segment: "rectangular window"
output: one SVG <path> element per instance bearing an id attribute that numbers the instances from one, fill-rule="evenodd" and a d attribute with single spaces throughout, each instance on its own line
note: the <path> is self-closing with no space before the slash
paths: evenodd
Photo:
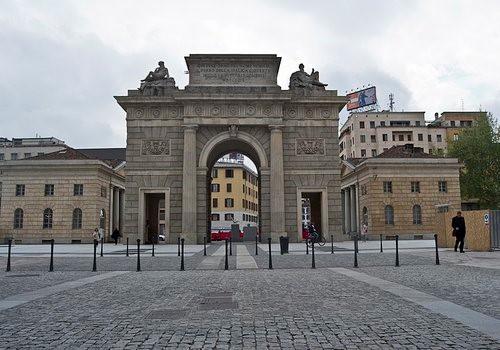
<path id="1" fill-rule="evenodd" d="M 386 125 L 385 121 L 380 121 L 380 126 L 385 126 Z"/>
<path id="2" fill-rule="evenodd" d="M 232 184 L 226 184 L 226 192 L 232 192 Z"/>
<path id="3" fill-rule="evenodd" d="M 74 184 L 74 196 L 83 196 L 83 184 Z"/>
<path id="4" fill-rule="evenodd" d="M 220 184 L 211 184 L 211 192 L 220 192 Z"/>
<path id="5" fill-rule="evenodd" d="M 442 135 L 437 135 L 437 142 L 442 142 Z"/>
<path id="6" fill-rule="evenodd" d="M 213 169 L 212 172 L 212 178 L 217 178 L 218 176 L 218 169 Z"/>
<path id="7" fill-rule="evenodd" d="M 396 135 L 394 134 L 392 134 L 392 140 L 395 141 L 396 141 Z"/>
<path id="8" fill-rule="evenodd" d="M 360 121 L 359 123 L 359 127 L 360 129 L 364 129 L 365 128 L 365 124 L 364 121 Z"/>
<path id="9" fill-rule="evenodd" d="M 370 128 L 375 128 L 375 121 L 370 121 Z"/>
<path id="10" fill-rule="evenodd" d="M 361 149 L 361 157 L 366 157 L 366 150 L 365 149 Z"/>
<path id="11" fill-rule="evenodd" d="M 458 141 L 459 137 L 459 135 L 458 134 L 454 134 L 453 137 L 453 141 Z"/>
<path id="12" fill-rule="evenodd" d="M 39 152 L 38 151 L 37 156 L 41 156 L 44 155 L 44 152 Z"/>
<path id="13" fill-rule="evenodd" d="M 234 177 L 234 173 L 233 169 L 226 169 L 225 172 L 225 177 L 228 178 L 232 178 Z"/>
<path id="14" fill-rule="evenodd" d="M 16 193 L 15 191 L 16 196 L 24 196 L 25 194 L 25 185 L 23 184 L 16 184 Z"/>
<path id="15" fill-rule="evenodd" d="M 54 184 L 45 184 L 45 188 L 44 193 L 45 196 L 53 196 L 54 194 Z"/>
<path id="16" fill-rule="evenodd" d="M 452 127 L 455 127 L 455 121 L 451 121 L 450 123 Z"/>
<path id="17" fill-rule="evenodd" d="M 1 161 L 5 160 L 5 156 L 4 153 L 0 153 L 0 161 Z"/>
<path id="18" fill-rule="evenodd" d="M 220 219 L 220 214 L 211 214 L 211 221 L 219 221 Z"/>
<path id="19" fill-rule="evenodd" d="M 31 153 L 24 153 L 24 158 L 30 158 L 31 157 Z"/>
<path id="20" fill-rule="evenodd" d="M 226 213 L 225 216 L 225 220 L 228 221 L 233 221 L 234 219 L 234 214 L 232 213 Z"/>
<path id="21" fill-rule="evenodd" d="M 384 181 L 383 184 L 383 192 L 386 193 L 392 193 L 392 181 Z"/>
<path id="22" fill-rule="evenodd" d="M 400 141 L 404 141 L 404 135 L 398 135 L 399 142 Z"/>
<path id="23" fill-rule="evenodd" d="M 106 198 L 107 198 L 107 188 L 105 186 L 101 186 L 101 197 Z"/>
<path id="24" fill-rule="evenodd" d="M 412 135 L 408 134 L 407 137 L 407 141 L 412 141 Z"/>
<path id="25" fill-rule="evenodd" d="M 365 143 L 366 141 L 366 136 L 364 135 L 360 135 L 360 141 L 361 143 Z"/>
<path id="26" fill-rule="evenodd" d="M 447 192 L 447 181 L 439 181 L 438 184 L 439 192 Z"/>
<path id="27" fill-rule="evenodd" d="M 213 198 L 212 201 L 212 206 L 213 208 L 217 208 L 218 206 L 218 198 Z"/>
<path id="28" fill-rule="evenodd" d="M 422 125 L 421 124 L 421 122 L 419 121 L 415 121 L 415 125 L 418 126 Z"/>
<path id="29" fill-rule="evenodd" d="M 225 207 L 228 208 L 234 207 L 234 202 L 233 198 L 226 198 L 225 201 Z"/>
<path id="30" fill-rule="evenodd" d="M 417 181 L 412 181 L 411 184 L 411 192 L 414 193 L 420 193 L 420 183 Z"/>
<path id="31" fill-rule="evenodd" d="M 377 150 L 376 149 L 372 149 L 371 152 L 372 157 L 376 157 L 377 155 Z"/>
<path id="32" fill-rule="evenodd" d="M 245 170 L 243 170 L 242 175 L 243 179 L 246 180 L 247 178 L 247 174 Z"/>
<path id="33" fill-rule="evenodd" d="M 383 141 L 388 141 L 388 135 L 386 134 L 381 135 L 383 136 Z"/>
<path id="34" fill-rule="evenodd" d="M 376 135 L 371 135 L 370 138 L 371 138 L 371 142 L 374 143 L 376 142 Z"/>
<path id="35" fill-rule="evenodd" d="M 423 141 L 423 134 L 418 134 L 418 141 Z"/>
<path id="36" fill-rule="evenodd" d="M 428 135 L 428 142 L 432 142 L 432 135 Z"/>
<path id="37" fill-rule="evenodd" d="M 17 160 L 18 158 L 18 154 L 16 153 L 11 153 L 11 160 Z"/>

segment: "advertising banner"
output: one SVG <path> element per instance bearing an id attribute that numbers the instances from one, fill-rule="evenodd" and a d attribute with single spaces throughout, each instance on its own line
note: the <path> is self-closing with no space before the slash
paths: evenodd
<path id="1" fill-rule="evenodd" d="M 347 111 L 375 104 L 377 103 L 376 90 L 375 86 L 355 92 L 346 95 L 348 99 L 347 107 Z"/>

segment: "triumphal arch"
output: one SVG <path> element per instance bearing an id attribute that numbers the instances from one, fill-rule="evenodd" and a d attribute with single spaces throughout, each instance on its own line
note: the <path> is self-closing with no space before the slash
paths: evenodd
<path id="1" fill-rule="evenodd" d="M 275 242 L 279 236 L 288 236 L 292 242 L 302 240 L 303 198 L 311 204 L 311 219 L 327 238 L 332 234 L 341 239 L 340 163 L 338 144 L 338 114 L 347 101 L 334 90 L 330 90 L 320 81 L 318 71 L 305 72 L 303 63 L 290 76 L 289 89 L 285 90 L 276 84 L 281 58 L 271 54 L 255 55 L 191 54 L 185 58 L 189 75 L 189 84 L 183 89 L 179 89 L 163 61 L 142 80 L 139 89 L 129 90 L 127 96 L 117 96 L 116 100 L 126 112 L 127 130 L 125 215 L 124 236 L 150 241 L 152 233 L 164 230 L 168 242 L 175 242 L 178 236 L 184 237 L 187 243 L 200 243 L 210 230 L 210 169 L 220 157 L 230 152 L 243 153 L 255 163 L 259 174 L 259 227 L 262 238 L 272 237 Z"/>

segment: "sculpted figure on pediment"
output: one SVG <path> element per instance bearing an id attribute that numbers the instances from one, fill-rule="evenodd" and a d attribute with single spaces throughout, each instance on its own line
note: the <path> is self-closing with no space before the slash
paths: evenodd
<path id="1" fill-rule="evenodd" d="M 143 95 L 155 96 L 159 96 L 164 95 L 166 89 L 175 88 L 175 82 L 174 78 L 170 77 L 168 70 L 165 66 L 163 61 L 158 61 L 158 67 L 154 71 L 150 71 L 146 77 L 142 81 L 139 89 Z"/>
<path id="2" fill-rule="evenodd" d="M 303 89 L 320 90 L 324 90 L 327 85 L 319 81 L 319 72 L 314 70 L 314 67 L 310 75 L 304 71 L 304 65 L 301 63 L 299 66 L 299 71 L 294 72 L 290 77 L 290 81 L 289 86 L 290 89 Z"/>

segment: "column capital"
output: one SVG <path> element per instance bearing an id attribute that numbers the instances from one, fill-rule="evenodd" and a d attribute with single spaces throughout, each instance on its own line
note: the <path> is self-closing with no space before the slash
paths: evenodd
<path id="1" fill-rule="evenodd" d="M 275 124 L 277 125 L 270 125 L 268 126 L 272 133 L 273 132 L 281 132 L 284 126 L 285 125 L 279 124 Z"/>

